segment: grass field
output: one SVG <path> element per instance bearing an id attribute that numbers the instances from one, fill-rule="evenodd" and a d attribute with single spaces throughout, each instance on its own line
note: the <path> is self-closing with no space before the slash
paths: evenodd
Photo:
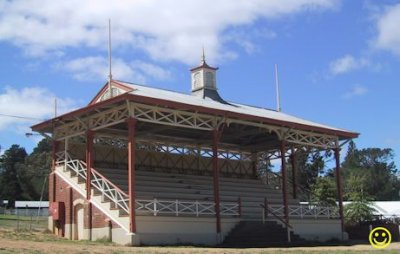
<path id="1" fill-rule="evenodd" d="M 47 217 L 24 216 L 8 215 L 4 215 L 0 214 L 0 228 L 5 229 L 25 230 L 33 230 L 42 231 L 46 229 L 47 227 Z"/>
<path id="2" fill-rule="evenodd" d="M 214 248 L 206 248 L 186 246 L 178 247 L 135 247 L 119 246 L 108 242 L 100 241 L 96 242 L 80 241 L 72 241 L 61 238 L 45 232 L 45 223 L 42 219 L 36 228 L 31 230 L 24 229 L 16 230 L 15 226 L 17 222 L 15 216 L 0 216 L 0 253 L 26 253 L 30 254 L 37 253 L 61 253 L 65 254 L 76 253 L 108 253 L 112 254 L 125 253 L 146 253 L 191 254 L 210 253 L 219 254 L 232 253 L 236 254 L 243 253 L 247 254 L 276 253 L 284 253 L 303 254 L 310 253 L 314 254 L 325 253 L 329 254 L 374 253 L 387 253 L 400 254 L 400 243 L 392 243 L 388 249 L 379 251 L 374 249 L 368 244 L 354 245 L 350 246 L 308 247 L 284 248 L 242 249 Z M 25 221 L 31 223 L 31 217 L 20 218 L 20 222 L 22 226 Z M 42 227 L 42 230 L 37 229 Z"/>

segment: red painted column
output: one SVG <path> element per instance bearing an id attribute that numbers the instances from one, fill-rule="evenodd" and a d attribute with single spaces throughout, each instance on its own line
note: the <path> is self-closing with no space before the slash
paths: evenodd
<path id="1" fill-rule="evenodd" d="M 128 184 L 129 206 L 130 229 L 131 234 L 136 232 L 135 209 L 135 133 L 137 120 L 134 118 L 130 118 L 127 120 L 128 126 Z"/>
<path id="2" fill-rule="evenodd" d="M 52 165 L 51 172 L 49 176 L 49 183 L 50 183 L 50 179 L 50 178 L 52 179 L 51 184 L 50 184 L 49 185 L 49 195 L 52 194 L 51 201 L 54 202 L 56 201 L 56 178 L 55 171 L 56 163 L 57 157 L 56 159 L 56 154 L 58 150 L 59 145 L 59 141 L 53 140 L 52 149 Z"/>
<path id="3" fill-rule="evenodd" d="M 73 195 L 73 190 L 71 186 L 69 186 L 68 198 L 69 208 L 69 239 L 72 240 L 72 239 L 73 233 L 72 235 L 73 227 Z"/>
<path id="4" fill-rule="evenodd" d="M 343 206 L 343 199 L 342 186 L 342 182 L 340 168 L 340 150 L 339 148 L 335 148 L 334 150 L 336 165 L 335 173 L 336 175 L 337 193 L 339 205 L 339 215 L 341 220 L 341 224 L 342 234 L 344 231 L 344 225 Z"/>
<path id="5" fill-rule="evenodd" d="M 213 152 L 212 162 L 213 170 L 213 176 L 214 196 L 215 207 L 216 221 L 216 226 L 217 234 L 221 234 L 221 229 L 220 208 L 220 198 L 219 183 L 219 179 L 218 158 L 218 144 L 220 132 L 217 130 L 213 130 L 212 153 Z"/>
<path id="6" fill-rule="evenodd" d="M 93 150 L 93 141 L 94 135 L 93 131 L 88 130 L 86 134 L 86 162 L 87 170 L 86 189 L 86 199 L 89 200 L 90 200 L 91 192 L 91 170 L 93 166 L 93 155 L 94 157 Z"/>
<path id="7" fill-rule="evenodd" d="M 294 150 L 294 149 L 292 146 L 290 158 L 291 162 L 292 172 L 292 185 L 293 195 L 293 199 L 296 199 L 297 197 L 297 173 L 296 162 L 296 158 Z"/>
<path id="8" fill-rule="evenodd" d="M 87 169 L 86 190 L 86 198 L 89 203 L 88 204 L 88 218 L 89 240 L 93 239 L 92 238 L 92 205 L 90 201 L 91 197 L 91 170 L 93 166 L 94 153 L 93 150 L 93 143 L 94 135 L 93 131 L 89 130 L 86 134 L 86 163 Z"/>
<path id="9" fill-rule="evenodd" d="M 88 237 L 88 240 L 92 240 L 92 204 L 90 201 L 88 204 L 88 230 L 89 228 L 88 235 L 89 233 Z"/>
<path id="10" fill-rule="evenodd" d="M 54 171 L 56 166 L 56 162 L 57 158 L 56 155 L 58 151 L 59 145 L 60 142 L 56 140 L 53 140 L 52 143 L 52 166 L 51 170 Z"/>
<path id="11" fill-rule="evenodd" d="M 281 141 L 280 145 L 281 159 L 281 163 L 282 183 L 282 192 L 283 196 L 284 214 L 284 218 L 287 223 L 289 222 L 289 215 L 288 204 L 287 185 L 287 179 L 286 164 L 285 157 L 286 149 L 285 147 L 286 143 L 285 141 Z"/>

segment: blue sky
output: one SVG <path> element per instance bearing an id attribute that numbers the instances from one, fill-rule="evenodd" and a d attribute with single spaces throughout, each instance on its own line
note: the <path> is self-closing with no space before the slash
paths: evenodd
<path id="1" fill-rule="evenodd" d="M 57 96 L 60 113 L 86 105 L 107 80 L 107 32 L 108 18 L 112 18 L 113 46 L 113 74 L 116 79 L 184 92 L 190 92 L 190 80 L 189 69 L 199 64 L 202 45 L 205 47 L 207 62 L 213 66 L 218 66 L 217 85 L 220 93 L 226 100 L 275 109 L 274 64 L 278 63 L 283 111 L 306 119 L 362 133 L 356 143 L 360 148 L 367 147 L 393 148 L 397 154 L 395 164 L 400 165 L 400 131 L 399 102 L 400 88 L 398 84 L 400 72 L 400 2 L 391 0 L 374 1 L 352 0 L 244 0 L 232 1 L 224 0 L 184 1 L 170 0 L 124 1 L 118 4 L 103 0 L 77 1 L 53 1 L 49 0 L 15 1 L 0 0 L 0 113 L 42 119 L 50 118 L 53 113 L 53 101 Z M 29 131 L 29 126 L 38 121 L 0 116 L 0 142 L 2 152 L 14 143 L 20 144 L 30 151 L 40 137 L 26 138 L 24 134 Z"/>

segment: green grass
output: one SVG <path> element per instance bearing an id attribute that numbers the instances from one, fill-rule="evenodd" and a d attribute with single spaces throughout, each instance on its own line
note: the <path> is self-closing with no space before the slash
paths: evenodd
<path id="1" fill-rule="evenodd" d="M 32 217 L 28 216 L 6 215 L 0 215 L 0 228 L 4 229 L 25 230 L 44 231 L 47 227 L 47 217 L 40 217 L 38 218 L 34 216 Z"/>

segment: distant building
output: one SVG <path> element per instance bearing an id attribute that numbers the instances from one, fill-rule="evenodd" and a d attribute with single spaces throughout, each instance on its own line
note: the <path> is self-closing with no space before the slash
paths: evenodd
<path id="1" fill-rule="evenodd" d="M 373 202 L 373 206 L 376 210 L 376 211 L 375 215 L 385 219 L 400 218 L 400 201 L 375 201 L 377 202 Z"/>
<path id="2" fill-rule="evenodd" d="M 26 216 L 48 216 L 49 206 L 49 202 L 47 201 L 15 201 L 15 208 L 10 209 L 6 208 L 4 208 L 8 205 L 8 200 L 0 200 L 0 214 L 12 214 Z"/>

